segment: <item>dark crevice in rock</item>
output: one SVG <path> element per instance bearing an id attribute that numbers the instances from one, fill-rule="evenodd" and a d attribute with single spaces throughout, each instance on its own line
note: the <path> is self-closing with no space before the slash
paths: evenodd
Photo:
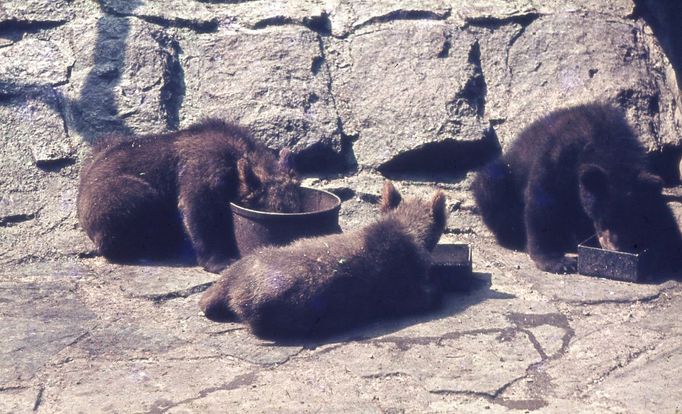
<path id="1" fill-rule="evenodd" d="M 163 84 L 160 90 L 161 108 L 166 118 L 166 127 L 170 130 L 178 130 L 180 123 L 180 112 L 186 89 L 185 82 L 184 71 L 179 56 L 183 51 L 177 39 L 170 37 L 164 33 L 157 36 L 157 40 L 164 51 L 164 61 Z"/>
<path id="2" fill-rule="evenodd" d="M 67 23 L 67 20 L 44 21 L 30 21 L 18 20 L 8 20 L 0 22 L 0 37 L 8 39 L 15 42 L 21 39 L 25 34 L 36 33 L 45 30 L 53 29 L 61 26 Z"/>
<path id="3" fill-rule="evenodd" d="M 323 13 L 318 16 L 305 17 L 302 22 L 304 26 L 313 31 L 323 36 L 327 36 L 331 34 L 332 25 L 329 17 L 327 13 Z"/>
<path id="4" fill-rule="evenodd" d="M 39 408 L 42 402 L 42 398 L 44 391 L 44 387 L 42 386 L 41 385 L 36 396 L 32 411 L 36 412 Z"/>
<path id="5" fill-rule="evenodd" d="M 506 318 L 515 325 L 509 332 L 513 334 L 524 333 L 542 360 L 532 364 L 526 369 L 526 375 L 508 384 L 512 385 L 519 380 L 529 378 L 533 380 L 528 387 L 532 399 L 519 400 L 502 397 L 503 391 L 490 401 L 507 408 L 532 410 L 542 408 L 548 404 L 543 398 L 552 381 L 542 368 L 547 362 L 559 359 L 568 351 L 569 344 L 575 334 L 574 329 L 570 326 L 568 318 L 564 315 L 559 313 L 545 314 L 531 314 L 511 313 Z M 551 356 L 547 354 L 531 329 L 542 325 L 554 326 L 564 331 L 561 348 Z"/>
<path id="6" fill-rule="evenodd" d="M 458 141 L 450 139 L 425 144 L 418 148 L 402 153 L 378 167 L 379 172 L 387 178 L 399 178 L 407 176 L 416 177 L 424 176 L 429 177 L 435 174 L 462 175 L 485 164 L 501 153 L 501 147 L 495 131 L 491 125 L 486 132 L 483 138 L 477 141 Z"/>
<path id="7" fill-rule="evenodd" d="M 633 14 L 629 17 L 633 19 L 637 19 L 641 18 L 650 26 L 664 51 L 671 63 L 676 74 L 678 84 L 682 84 L 682 23 L 682 1 L 634 0 L 635 8 Z"/>
<path id="8" fill-rule="evenodd" d="M 324 12 L 317 16 L 307 16 L 300 20 L 285 16 L 277 16 L 260 20 L 251 27 L 256 30 L 263 29 L 272 26 L 295 25 L 301 25 L 316 33 L 323 36 L 327 36 L 331 34 L 331 21 L 328 15 Z"/>
<path id="9" fill-rule="evenodd" d="M 465 336 L 480 335 L 486 335 L 500 333 L 506 329 L 494 328 L 486 328 L 482 329 L 463 331 L 450 332 L 441 336 L 433 337 L 412 337 L 394 336 L 372 339 L 359 338 L 358 341 L 374 344 L 391 344 L 401 351 L 408 351 L 414 346 L 422 346 L 434 344 L 438 346 L 443 346 L 442 343 L 445 340 L 454 340 Z"/>
<path id="10" fill-rule="evenodd" d="M 525 28 L 542 15 L 539 13 L 531 12 L 525 14 L 512 16 L 504 18 L 499 18 L 487 16 L 485 17 L 472 17 L 465 19 L 465 27 L 472 26 L 492 29 L 496 29 L 505 25 L 512 24 L 518 24 Z"/>
<path id="11" fill-rule="evenodd" d="M 451 35 L 447 33 L 442 49 L 437 56 L 439 58 L 445 58 L 449 57 L 449 53 L 451 48 Z"/>
<path id="12" fill-rule="evenodd" d="M 243 331 L 247 329 L 246 327 L 242 326 L 239 327 L 231 328 L 218 331 L 214 331 L 208 332 L 209 337 L 210 336 L 217 336 L 226 334 L 232 332 L 239 331 Z M 213 356 L 215 357 L 206 357 L 209 358 L 213 359 L 215 358 L 219 358 L 219 356 L 217 357 Z M 185 358 L 186 357 L 182 357 L 178 359 L 180 360 L 184 360 Z"/>
<path id="13" fill-rule="evenodd" d="M 202 292 L 209 288 L 214 282 L 209 282 L 198 285 L 185 289 L 177 291 L 170 292 L 163 294 L 159 294 L 145 295 L 141 297 L 152 301 L 158 304 L 165 302 L 169 300 L 180 298 L 186 298 L 194 294 Z"/>
<path id="14" fill-rule="evenodd" d="M 663 289 L 662 291 L 648 295 L 637 297 L 628 298 L 606 299 L 584 300 L 568 300 L 565 302 L 578 305 L 602 305 L 606 304 L 627 305 L 631 305 L 637 303 L 648 303 L 656 301 L 660 298 L 662 293 L 668 289 Z"/>
<path id="15" fill-rule="evenodd" d="M 353 142 L 358 139 L 358 135 L 351 135 L 344 133 L 343 123 L 338 113 L 337 105 L 335 100 L 332 82 L 331 69 L 325 53 L 324 36 L 318 34 L 319 55 L 315 57 L 311 66 L 311 70 L 314 75 L 322 74 L 326 77 L 325 81 L 327 93 L 328 93 L 336 115 L 336 132 L 340 137 L 340 148 L 336 149 L 326 142 L 318 142 L 298 152 L 295 157 L 296 170 L 302 174 L 327 174 L 350 173 L 357 169 L 357 162 L 353 149 Z M 306 103 L 305 111 L 321 98 L 316 94 L 311 94 Z M 326 67 L 326 72 L 321 70 Z"/>
<path id="16" fill-rule="evenodd" d="M 339 152 L 334 151 L 327 143 L 322 142 L 316 143 L 305 149 L 297 153 L 295 157 L 296 170 L 302 174 L 342 174 L 352 172 L 357 166 L 352 147 L 355 137 L 341 134 L 341 148 Z"/>
<path id="17" fill-rule="evenodd" d="M 26 214 L 22 214 L 8 215 L 0 218 L 0 227 L 10 227 L 17 224 L 35 219 L 37 215 L 36 213 L 30 213 Z"/>
<path id="18" fill-rule="evenodd" d="M 446 103 L 446 111 L 448 115 L 448 119 L 441 125 L 437 131 L 437 136 L 454 136 L 458 135 L 463 123 L 462 119 L 482 119 L 485 114 L 485 105 L 487 93 L 487 84 L 483 72 L 481 61 L 481 57 L 480 44 L 476 40 L 471 46 L 468 55 L 468 62 L 470 75 L 462 89 L 455 95 L 453 99 Z"/>
<path id="19" fill-rule="evenodd" d="M 409 376 L 405 373 L 400 371 L 397 371 L 393 372 L 380 373 L 365 375 L 361 376 L 361 378 L 366 379 L 379 379 L 394 378 L 404 376 Z"/>
<path id="20" fill-rule="evenodd" d="M 625 357 L 625 361 L 619 361 L 616 365 L 612 366 L 597 379 L 593 383 L 601 383 L 607 378 L 615 372 L 626 367 L 646 353 L 650 353 L 656 349 L 656 347 L 652 345 L 643 348 L 637 349 L 633 352 L 629 352 Z"/>
<path id="21" fill-rule="evenodd" d="M 325 190 L 330 192 L 336 195 L 343 201 L 347 201 L 353 198 L 356 194 L 355 190 L 349 187 L 338 187 L 336 188 L 325 188 Z"/>
<path id="22" fill-rule="evenodd" d="M 459 92 L 456 98 L 464 99 L 475 112 L 475 116 L 482 117 L 485 112 L 485 100 L 487 93 L 487 84 L 482 70 L 480 46 L 478 42 L 475 42 L 470 49 L 468 57 L 468 63 L 473 66 L 474 71 L 473 76 L 470 77 L 462 91 Z"/>
<path id="23" fill-rule="evenodd" d="M 323 65 L 326 59 L 322 56 L 318 56 L 313 59 L 313 61 L 311 65 L 311 71 L 314 76 L 316 76 L 319 72 Z"/>
<path id="24" fill-rule="evenodd" d="M 525 378 L 525 375 L 514 379 L 511 381 L 503 385 L 492 393 L 479 391 L 459 390 L 435 390 L 429 392 L 437 395 L 462 395 L 482 398 L 488 401 L 495 403 L 499 403 L 498 398 L 505 390 L 519 381 Z"/>
<path id="25" fill-rule="evenodd" d="M 320 98 L 316 93 L 312 92 L 308 96 L 305 103 L 304 104 L 304 112 L 308 112 L 312 106 L 320 100 Z"/>
<path id="26" fill-rule="evenodd" d="M 122 18 L 137 18 L 146 22 L 166 28 L 172 27 L 189 29 L 199 33 L 213 33 L 217 31 L 219 27 L 219 20 L 215 18 L 205 21 L 186 19 L 178 17 L 171 19 L 158 16 L 139 14 L 119 11 L 110 5 L 100 2 L 100 9 L 109 15 Z M 137 5 L 128 5 L 130 10 L 134 10 Z"/>
<path id="27" fill-rule="evenodd" d="M 396 10 L 380 16 L 375 16 L 355 27 L 355 30 L 371 25 L 385 23 L 402 20 L 445 20 L 449 18 L 451 14 L 451 10 L 449 9 L 444 12 L 437 12 L 425 10 Z"/>
<path id="28" fill-rule="evenodd" d="M 542 359 L 556 359 L 562 354 L 566 352 L 569 344 L 574 335 L 574 330 L 570 325 L 568 319 L 565 315 L 559 313 L 545 314 L 530 314 L 512 313 L 507 316 L 508 320 L 520 329 L 524 329 L 529 337 L 533 335 L 528 329 L 545 325 L 553 326 L 564 330 L 564 334 L 562 338 L 562 344 L 561 348 L 556 354 L 549 357 L 545 357 Z M 544 351 L 537 351 L 541 354 L 544 354 Z"/>
<path id="29" fill-rule="evenodd" d="M 62 93 L 55 89 L 52 89 L 54 101 L 53 108 L 59 115 L 61 119 L 64 130 L 65 135 L 68 137 L 70 133 L 69 125 L 66 110 L 67 100 Z M 67 82 L 70 82 L 71 73 L 74 65 L 70 65 L 67 70 Z"/>
<path id="30" fill-rule="evenodd" d="M 675 186 L 681 184 L 680 170 L 679 168 L 682 157 L 682 148 L 678 145 L 667 144 L 662 146 L 661 148 L 648 153 L 648 158 L 650 167 L 653 172 L 661 177 L 664 181 L 666 186 Z"/>
<path id="31" fill-rule="evenodd" d="M 13 386 L 1 387 L 0 385 L 0 392 L 5 392 L 20 391 L 29 389 L 29 387 L 25 386 Z"/>
<path id="32" fill-rule="evenodd" d="M 131 15 L 131 17 L 136 17 L 149 23 L 161 26 L 167 28 L 169 27 L 184 28 L 192 30 L 198 33 L 212 33 L 217 32 L 219 26 L 219 22 L 216 18 L 209 21 L 196 21 L 179 18 L 171 20 L 162 18 L 157 16 Z"/>
<path id="33" fill-rule="evenodd" d="M 258 376 L 257 372 L 250 372 L 245 374 L 235 376 L 231 381 L 222 385 L 201 390 L 196 397 L 192 397 L 175 403 L 168 400 L 158 400 L 154 402 L 152 408 L 147 412 L 150 414 L 160 414 L 165 413 L 172 409 L 192 402 L 204 398 L 213 393 L 221 391 L 228 391 L 243 388 L 251 385 L 257 380 Z"/>
<path id="34" fill-rule="evenodd" d="M 267 18 L 259 21 L 252 25 L 252 29 L 258 30 L 266 28 L 272 26 L 295 25 L 299 23 L 294 19 L 289 17 L 283 16 L 274 16 L 276 17 Z"/>
<path id="35" fill-rule="evenodd" d="M 64 168 L 75 164 L 76 160 L 67 156 L 62 158 L 49 159 L 41 160 L 36 160 L 35 165 L 40 169 L 47 172 L 57 172 Z"/>

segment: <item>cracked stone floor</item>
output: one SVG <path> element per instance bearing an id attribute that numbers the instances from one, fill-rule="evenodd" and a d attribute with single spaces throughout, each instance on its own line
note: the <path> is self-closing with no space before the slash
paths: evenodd
<path id="1" fill-rule="evenodd" d="M 537 271 L 525 254 L 501 249 L 488 237 L 475 236 L 454 226 L 443 239 L 471 243 L 474 255 L 475 284 L 470 292 L 449 294 L 440 311 L 418 317 L 379 322 L 323 342 L 282 346 L 257 339 L 237 323 L 213 323 L 202 316 L 197 305 L 201 292 L 217 277 L 198 268 L 159 266 L 122 266 L 109 264 L 99 257 L 17 265 L 4 269 L 0 289 L 0 412 L 77 413 L 105 412 L 138 413 L 236 412 L 347 413 L 451 412 L 460 413 L 533 412 L 682 413 L 682 319 L 682 285 L 678 282 L 635 284 L 575 275 L 553 275 Z M 353 223 L 352 216 L 341 216 L 345 223 Z M 463 212 L 455 221 L 467 222 Z"/>

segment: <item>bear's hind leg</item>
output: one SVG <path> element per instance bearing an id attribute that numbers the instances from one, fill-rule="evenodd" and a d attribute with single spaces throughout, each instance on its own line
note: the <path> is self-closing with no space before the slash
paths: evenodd
<path id="1" fill-rule="evenodd" d="M 98 191 L 89 191 L 84 200 L 80 200 L 79 212 L 81 224 L 102 255 L 113 262 L 131 262 L 141 260 L 155 260 L 171 256 L 182 241 L 182 230 L 176 208 L 161 196 L 158 192 L 142 179 L 132 176 L 120 176 L 108 183 L 98 182 Z"/>

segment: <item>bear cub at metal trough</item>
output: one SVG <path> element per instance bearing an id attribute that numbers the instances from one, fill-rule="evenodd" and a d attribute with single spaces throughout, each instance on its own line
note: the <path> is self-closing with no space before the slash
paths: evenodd
<path id="1" fill-rule="evenodd" d="M 485 223 L 504 247 L 526 249 L 538 268 L 554 273 L 571 273 L 576 271 L 576 262 L 566 257 L 566 252 L 575 250 L 578 243 L 596 233 L 602 247 L 606 249 L 633 252 L 649 249 L 657 266 L 653 273 L 679 271 L 682 257 L 682 237 L 675 219 L 662 194 L 662 180 L 647 170 L 645 151 L 619 110 L 603 104 L 588 104 L 555 111 L 533 123 L 521 132 L 505 154 L 480 171 L 473 184 L 474 195 Z"/>
<path id="2" fill-rule="evenodd" d="M 221 279 L 204 294 L 200 301 L 200 307 L 209 319 L 237 319 L 248 323 L 253 333 L 261 337 L 282 338 L 324 336 L 374 319 L 428 310 L 438 305 L 439 290 L 432 285 L 428 277 L 430 254 L 445 228 L 446 220 L 445 195 L 439 190 L 430 200 L 410 199 L 404 200 L 389 180 L 384 186 L 381 203 L 382 216 L 374 223 L 353 232 L 299 240 L 285 247 L 267 247 L 236 262 L 223 272 Z"/>
<path id="3" fill-rule="evenodd" d="M 229 203 L 234 202 L 249 208 L 280 212 L 297 212 L 300 207 L 299 183 L 290 165 L 291 155 L 287 150 L 282 150 L 279 161 L 269 149 L 253 140 L 245 129 L 213 118 L 176 133 L 135 137 L 108 136 L 95 145 L 91 159 L 82 169 L 78 198 L 78 214 L 80 223 L 101 254 L 111 261 L 120 262 L 177 257 L 190 241 L 197 262 L 209 271 L 218 272 L 238 256 L 232 225 Z"/>

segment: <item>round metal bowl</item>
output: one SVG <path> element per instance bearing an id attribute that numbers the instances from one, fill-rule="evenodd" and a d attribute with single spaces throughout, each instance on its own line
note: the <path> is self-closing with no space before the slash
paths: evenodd
<path id="1" fill-rule="evenodd" d="M 279 213 L 254 210 L 230 203 L 236 241 L 240 256 L 244 256 L 262 246 L 287 244 L 297 239 L 341 232 L 338 219 L 341 201 L 337 196 L 327 191 L 310 188 L 302 187 L 302 212 L 296 213 Z"/>

